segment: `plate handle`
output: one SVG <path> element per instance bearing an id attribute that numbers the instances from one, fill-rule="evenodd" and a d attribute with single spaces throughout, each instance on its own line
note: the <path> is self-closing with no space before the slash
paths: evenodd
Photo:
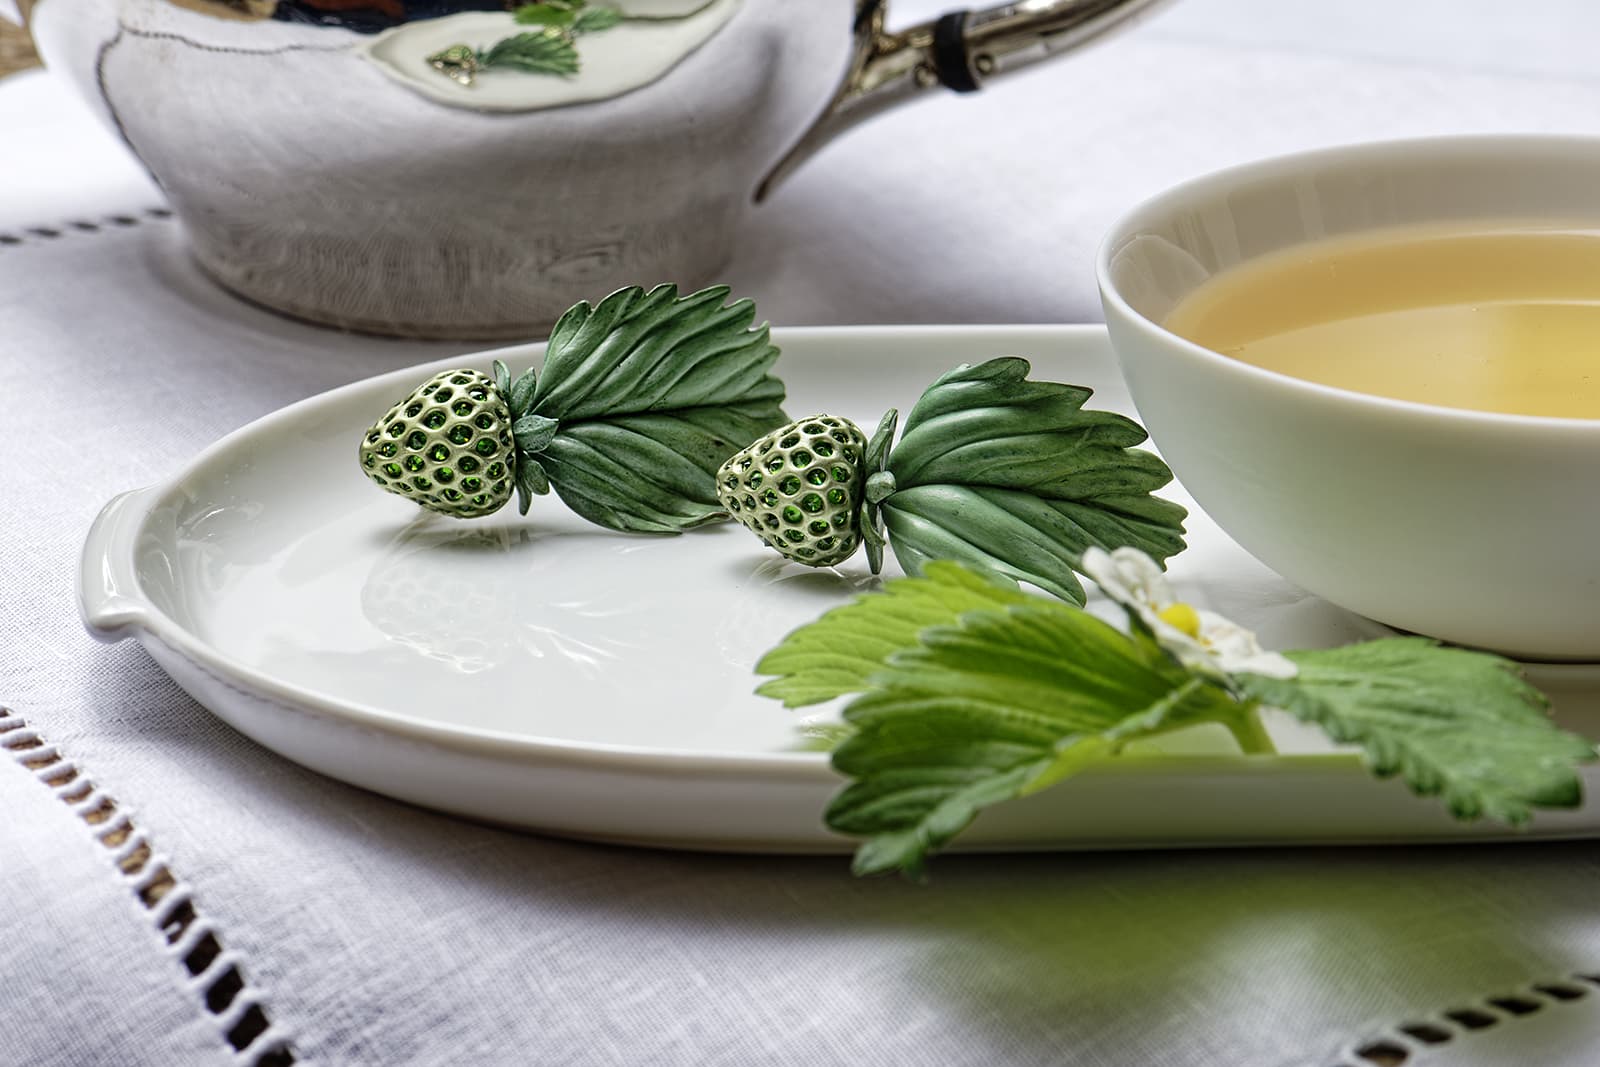
<path id="1" fill-rule="evenodd" d="M 148 617 L 149 606 L 140 589 L 133 567 L 136 536 L 148 511 L 146 504 L 152 489 L 124 492 L 107 503 L 92 523 L 81 554 L 77 586 L 80 615 L 91 635 L 103 641 L 114 642 L 126 637 L 130 628 L 141 626 Z"/>

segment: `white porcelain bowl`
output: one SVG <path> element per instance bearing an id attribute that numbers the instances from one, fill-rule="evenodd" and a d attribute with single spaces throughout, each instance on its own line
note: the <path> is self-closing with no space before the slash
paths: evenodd
<path id="1" fill-rule="evenodd" d="M 1180 300 L 1214 274 L 1252 258 L 1303 242 L 1380 227 L 1428 222 L 1521 219 L 1600 224 L 1600 139 L 1500 136 L 1417 140 L 1316 151 L 1242 166 L 1184 184 L 1145 202 L 1115 225 L 1100 250 L 1097 269 L 1109 334 L 1139 413 L 1183 485 L 1232 537 L 1274 570 L 1316 594 L 1391 626 L 1530 659 L 1600 659 L 1600 422 L 1455 410 L 1365 395 L 1299 380 L 1216 354 L 1164 330 L 1161 323 Z"/>

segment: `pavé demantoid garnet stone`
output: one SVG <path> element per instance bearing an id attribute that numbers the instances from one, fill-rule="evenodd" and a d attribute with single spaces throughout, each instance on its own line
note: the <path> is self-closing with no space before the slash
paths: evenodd
<path id="1" fill-rule="evenodd" d="M 848 559 L 860 544 L 860 512 L 863 496 L 866 437 L 850 420 L 819 414 L 779 428 L 730 458 L 717 473 L 717 491 L 721 504 L 765 544 L 791 560 L 811 566 L 829 566 Z"/>
<path id="2" fill-rule="evenodd" d="M 469 496 L 454 484 L 459 474 L 470 474 L 480 469 L 480 457 L 502 452 L 501 436 L 510 432 L 509 404 L 492 378 L 476 370 L 442 371 L 388 411 L 362 438 L 360 457 L 363 471 L 378 485 L 436 512 L 459 518 L 472 518 L 496 512 L 510 500 L 514 487 L 504 468 L 494 481 L 475 480 Z"/>

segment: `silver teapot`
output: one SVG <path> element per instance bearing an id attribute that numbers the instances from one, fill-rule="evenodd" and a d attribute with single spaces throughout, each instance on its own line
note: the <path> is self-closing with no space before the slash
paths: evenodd
<path id="1" fill-rule="evenodd" d="M 891 31 L 884 0 L 182 0 L 21 0 L 21 9 L 47 66 L 70 77 L 159 183 L 182 221 L 197 263 L 218 283 L 248 300 L 317 323 L 367 332 L 438 338 L 516 338 L 542 334 L 572 302 L 630 284 L 672 279 L 689 289 L 712 280 L 725 265 L 744 215 L 823 143 L 866 117 L 939 90 L 973 92 L 1005 74 L 1083 43 L 1160 0 L 1022 0 Z"/>

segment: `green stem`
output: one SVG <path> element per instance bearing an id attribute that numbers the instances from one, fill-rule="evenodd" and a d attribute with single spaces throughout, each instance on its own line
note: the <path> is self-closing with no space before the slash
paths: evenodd
<path id="1" fill-rule="evenodd" d="M 1227 726 L 1243 753 L 1249 755 L 1277 755 L 1276 746 L 1262 724 L 1259 715 L 1259 703 L 1253 701 L 1241 707 L 1240 713 L 1228 722 Z"/>

